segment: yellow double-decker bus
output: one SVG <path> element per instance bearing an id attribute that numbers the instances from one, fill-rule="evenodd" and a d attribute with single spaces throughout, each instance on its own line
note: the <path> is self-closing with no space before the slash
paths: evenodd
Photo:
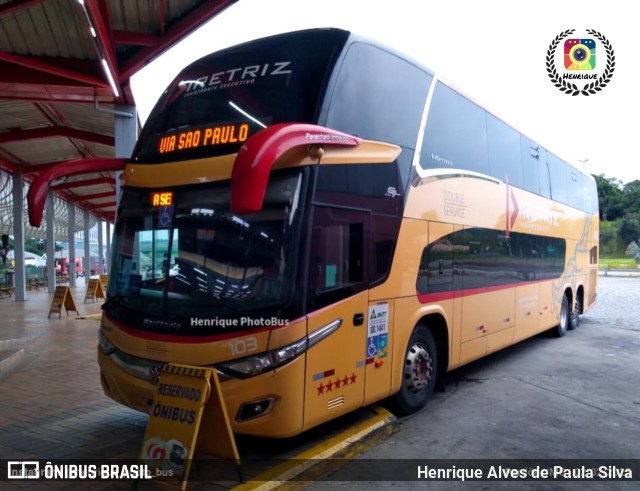
<path id="1" fill-rule="evenodd" d="M 598 230 L 596 182 L 463 95 L 427 69 L 375 43 L 338 29 L 317 29 L 289 33 L 250 42 L 206 56 L 184 69 L 162 95 L 145 125 L 133 155 L 126 167 L 114 230 L 108 299 L 104 306 L 98 353 L 103 388 L 108 397 L 144 412 L 148 408 L 162 365 L 171 362 L 213 367 L 219 372 L 224 399 L 235 433 L 277 437 L 292 436 L 359 407 L 393 396 L 400 410 L 410 413 L 423 407 L 446 372 L 546 330 L 562 337 L 596 301 Z"/>

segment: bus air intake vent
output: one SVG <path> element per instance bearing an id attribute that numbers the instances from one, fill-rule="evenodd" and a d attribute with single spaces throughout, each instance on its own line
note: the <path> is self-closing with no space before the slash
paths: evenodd
<path id="1" fill-rule="evenodd" d="M 340 397 L 328 401 L 328 409 L 332 409 L 344 404 L 344 396 L 340 396 Z"/>

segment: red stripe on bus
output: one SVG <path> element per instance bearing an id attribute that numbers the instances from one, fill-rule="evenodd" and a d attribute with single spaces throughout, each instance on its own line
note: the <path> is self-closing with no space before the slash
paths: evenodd
<path id="1" fill-rule="evenodd" d="M 533 285 L 553 280 L 536 280 L 532 281 L 522 282 L 487 287 L 483 287 L 463 290 L 463 289 L 436 293 L 422 294 L 420 292 L 416 292 L 419 302 L 423 304 L 436 302 L 481 294 L 510 289 L 521 286 Z"/>

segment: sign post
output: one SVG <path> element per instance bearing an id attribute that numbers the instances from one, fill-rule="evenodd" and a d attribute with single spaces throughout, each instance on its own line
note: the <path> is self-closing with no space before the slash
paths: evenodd
<path id="1" fill-rule="evenodd" d="M 48 318 L 50 318 L 51 314 L 55 313 L 59 314 L 59 318 L 61 317 L 62 309 L 65 308 L 68 316 L 70 311 L 75 311 L 79 316 L 79 313 L 76 304 L 69 286 L 58 286 L 55 291 L 50 308 Z"/>
<path id="2" fill-rule="evenodd" d="M 182 490 L 186 489 L 191 465 L 196 447 L 203 452 L 219 458 L 233 460 L 239 469 L 240 460 L 215 369 L 175 364 L 168 364 L 163 367 L 155 392 L 140 458 L 149 467 L 151 474 L 160 478 L 164 481 L 179 486 Z M 196 444 L 204 420 L 203 441 Z"/>

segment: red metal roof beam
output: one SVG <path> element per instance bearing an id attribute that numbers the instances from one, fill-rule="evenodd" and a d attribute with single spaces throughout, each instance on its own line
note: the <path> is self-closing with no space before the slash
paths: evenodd
<path id="1" fill-rule="evenodd" d="M 128 159 L 124 158 L 91 158 L 64 162 L 39 175 L 31 184 L 27 196 L 29 222 L 32 226 L 37 227 L 41 225 L 47 193 L 50 187 L 51 183 L 61 178 L 96 173 L 123 170 L 126 164 Z"/>
<path id="2" fill-rule="evenodd" d="M 113 89 L 118 92 L 114 96 L 119 97 L 122 95 L 122 89 L 120 85 L 119 66 L 115 50 L 109 12 L 109 6 L 105 0 L 86 0 L 81 4 L 86 11 L 89 27 L 94 30 L 90 31 L 92 36 L 95 41 L 96 50 L 101 63 L 107 63 L 105 68 L 107 78 L 110 78 L 109 82 L 115 85 Z"/>
<path id="3" fill-rule="evenodd" d="M 0 144 L 4 143 L 46 138 L 59 137 L 73 138 L 109 146 L 115 146 L 115 138 L 111 136 L 84 130 L 62 126 L 51 126 L 24 130 L 16 130 L 3 133 L 0 133 Z"/>
<path id="4" fill-rule="evenodd" d="M 15 0 L 5 3 L 0 6 L 0 16 L 8 15 L 9 14 L 29 7 L 36 4 L 43 2 L 45 0 Z"/>
<path id="5" fill-rule="evenodd" d="M 15 164 L 0 158 L 0 169 L 1 169 L 12 174 L 18 173 L 20 169 L 19 170 L 19 166 Z"/>
<path id="6" fill-rule="evenodd" d="M 125 31 L 119 30 L 112 31 L 113 36 L 113 40 L 116 44 L 134 46 L 154 46 L 159 40 L 158 36 L 144 32 Z"/>
<path id="7" fill-rule="evenodd" d="M 109 87 L 109 84 L 99 79 L 80 73 L 68 70 L 52 64 L 36 60 L 30 57 L 22 56 L 0 51 L 0 60 L 32 69 L 38 71 L 47 73 L 61 77 L 81 82 L 97 87 Z"/>
<path id="8" fill-rule="evenodd" d="M 161 37 L 159 37 L 157 43 L 153 46 L 141 49 L 122 65 L 120 73 L 120 81 L 124 82 L 151 60 L 165 51 L 184 37 L 237 1 L 238 0 L 219 0 L 217 1 L 209 0 L 201 3 L 179 21 L 169 27 Z"/>

